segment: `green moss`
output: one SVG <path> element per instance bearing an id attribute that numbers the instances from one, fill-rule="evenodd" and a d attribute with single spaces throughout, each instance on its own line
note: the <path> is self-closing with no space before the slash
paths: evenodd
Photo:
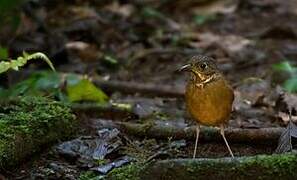
<path id="1" fill-rule="evenodd" d="M 237 168 L 233 169 L 235 170 L 243 172 L 247 172 L 254 167 L 258 167 L 257 171 L 261 172 L 265 172 L 266 173 L 261 173 L 261 178 L 266 179 L 268 179 L 272 177 L 277 178 L 281 178 L 295 176 L 297 175 L 296 171 L 297 165 L 297 155 L 295 154 L 286 154 L 282 155 L 273 155 L 269 156 L 265 155 L 257 156 L 253 158 L 248 158 L 242 161 Z M 246 173 L 246 175 L 251 175 L 250 173 Z"/>
<path id="2" fill-rule="evenodd" d="M 280 178 L 291 177 L 297 175 L 294 171 L 297 167 L 297 156 L 292 154 L 288 154 L 284 155 L 262 155 L 251 157 L 242 158 L 237 161 L 228 161 L 230 162 L 216 160 L 212 161 L 208 161 L 200 163 L 194 163 L 192 162 L 190 166 L 194 169 L 192 171 L 196 176 L 198 171 L 202 175 L 205 173 L 211 173 L 209 172 L 215 173 L 219 177 L 223 177 L 229 175 L 236 176 L 237 179 L 244 179 L 248 177 L 252 178 L 253 177 L 261 177 L 261 179 L 269 179 L 274 178 L 278 179 Z"/>
<path id="3" fill-rule="evenodd" d="M 117 168 L 114 169 L 105 176 L 99 175 L 92 171 L 88 171 L 81 173 L 78 179 L 81 180 L 98 180 L 102 179 L 121 180 L 140 180 L 140 174 L 139 174 L 145 167 L 146 166 L 142 163 L 135 162 L 128 165 Z"/>
<path id="4" fill-rule="evenodd" d="M 279 179 L 293 179 L 297 177 L 297 171 L 296 173 L 297 163 L 297 155 L 292 153 L 287 154 L 276 155 L 262 155 L 247 157 L 238 158 L 234 160 L 229 158 L 209 159 L 195 159 L 197 160 L 181 159 L 160 161 L 144 170 L 141 174 L 143 179 L 149 179 L 150 175 L 154 173 L 156 179 L 187 179 L 187 180 L 202 179 L 208 178 L 209 179 Z"/>
<path id="5" fill-rule="evenodd" d="M 79 180 L 95 180 L 104 179 L 100 177 L 102 176 L 98 176 L 95 172 L 91 171 L 88 171 L 81 173 L 78 179 Z"/>
<path id="6" fill-rule="evenodd" d="M 145 165 L 142 163 L 131 163 L 131 164 L 118 168 L 114 169 L 107 175 L 107 179 L 118 180 L 140 180 L 140 175 L 141 171 L 145 168 Z"/>
<path id="7" fill-rule="evenodd" d="M 108 163 L 107 159 L 99 159 L 95 161 L 96 165 L 99 166 L 103 165 L 107 163 Z"/>
<path id="8" fill-rule="evenodd" d="M 16 99 L 1 101 L 0 104 L 0 167 L 5 168 L 17 165 L 19 161 L 23 160 L 34 152 L 40 151 L 43 145 L 48 145 L 59 139 L 62 139 L 71 136 L 77 126 L 77 122 L 71 112 L 71 109 L 64 104 L 41 97 L 25 97 Z"/>

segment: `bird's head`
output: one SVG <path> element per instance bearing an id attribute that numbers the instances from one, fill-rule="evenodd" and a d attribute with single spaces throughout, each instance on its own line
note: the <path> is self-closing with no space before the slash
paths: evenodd
<path id="1" fill-rule="evenodd" d="M 180 68 L 180 71 L 186 71 L 190 72 L 197 78 L 201 81 L 208 79 L 219 72 L 216 63 L 214 59 L 209 57 L 200 55 L 196 55 L 191 58 L 188 64 L 185 65 Z"/>

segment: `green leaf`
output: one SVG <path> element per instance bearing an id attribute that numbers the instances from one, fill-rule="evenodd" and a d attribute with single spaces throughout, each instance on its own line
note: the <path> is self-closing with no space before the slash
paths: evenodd
<path id="1" fill-rule="evenodd" d="M 278 71 L 283 71 L 287 72 L 291 74 L 294 74 L 296 71 L 296 67 L 294 67 L 289 63 L 291 62 L 285 61 L 282 62 L 277 64 L 275 64 L 272 66 L 273 70 Z"/>
<path id="2" fill-rule="evenodd" d="M 45 61 L 50 67 L 54 72 L 55 70 L 55 69 L 52 63 L 46 55 L 40 52 L 35 53 L 31 54 L 27 54 L 26 52 L 23 52 L 23 54 L 25 58 L 26 61 L 33 59 L 41 59 Z"/>
<path id="3" fill-rule="evenodd" d="M 104 66 L 108 68 L 113 69 L 117 68 L 119 64 L 118 65 L 118 60 L 112 56 L 110 55 L 105 55 L 102 62 Z"/>
<path id="4" fill-rule="evenodd" d="M 293 92 L 297 92 L 297 77 L 293 77 L 295 78 L 291 78 L 285 81 L 283 85 L 284 89 L 285 89 L 289 92 L 291 93 Z"/>
<path id="5" fill-rule="evenodd" d="M 31 74 L 27 79 L 20 82 L 14 85 L 8 89 L 4 89 L 0 91 L 0 97 L 15 97 L 17 96 L 26 94 L 27 95 L 37 95 L 52 94 L 56 92 L 59 88 L 60 83 L 61 79 L 59 75 L 60 74 L 44 71 L 46 72 L 40 72 Z"/>
<path id="6" fill-rule="evenodd" d="M 32 91 L 33 89 L 31 88 L 34 83 L 34 81 L 37 79 L 29 79 L 19 83 L 11 88 L 10 88 L 6 90 L 7 94 L 7 96 L 14 97 L 27 93 L 29 91 L 33 92 Z"/>
<path id="7" fill-rule="evenodd" d="M 19 5 L 25 0 L 9 0 L 11 1 L 4 0 L 0 0 L 0 15 L 2 15 L 6 13 L 14 13 L 13 9 L 14 10 L 17 9 L 21 6 Z"/>
<path id="8" fill-rule="evenodd" d="M 80 80 L 81 80 L 79 76 L 75 74 L 69 74 L 66 76 L 66 80 L 68 87 L 70 85 L 74 85 L 80 82 Z"/>
<path id="9" fill-rule="evenodd" d="M 114 65 L 118 64 L 117 58 L 116 60 L 114 57 L 107 55 L 105 56 L 104 57 L 104 61 L 109 64 Z"/>
<path id="10" fill-rule="evenodd" d="M 84 101 L 93 101 L 101 103 L 106 103 L 108 99 L 108 96 L 101 90 L 96 87 L 93 83 L 86 79 L 82 79 L 80 82 L 74 85 L 72 85 L 68 86 L 66 90 L 68 95 L 68 97 L 71 102 Z"/>
<path id="11" fill-rule="evenodd" d="M 1 46 L 0 47 L 0 58 L 1 60 L 5 60 L 8 59 L 8 49 Z"/>
<path id="12" fill-rule="evenodd" d="M 26 0 L 0 0 L 0 20 L 1 18 L 0 24 L 0 30 L 2 30 L 1 28 L 6 27 L 13 27 L 13 31 L 15 31 L 17 28 L 19 24 L 20 20 L 21 4 Z"/>
<path id="13" fill-rule="evenodd" d="M 34 85 L 34 87 L 35 89 L 44 90 L 56 89 L 59 88 L 61 81 L 59 74 L 55 73 L 45 72 L 41 74 L 40 74 L 39 78 L 36 81 Z"/>
<path id="14" fill-rule="evenodd" d="M 54 72 L 55 70 L 55 69 L 53 65 L 49 59 L 46 55 L 40 52 L 35 53 L 31 54 L 27 54 L 26 52 L 23 52 L 23 56 L 18 57 L 15 61 L 15 59 L 8 61 L 1 61 L 0 64 L 0 73 L 2 73 L 8 71 L 9 69 L 18 70 L 20 66 L 21 67 L 24 66 L 27 62 L 27 61 L 35 59 L 41 59 L 45 61 L 50 67 Z"/>

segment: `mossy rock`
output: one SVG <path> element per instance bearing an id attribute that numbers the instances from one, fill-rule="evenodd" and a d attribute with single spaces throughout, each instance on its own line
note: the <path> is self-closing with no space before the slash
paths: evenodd
<path id="1" fill-rule="evenodd" d="M 290 154 L 261 155 L 246 157 L 242 157 L 233 159 L 229 158 L 207 159 L 177 159 L 158 161 L 148 166 L 142 171 L 140 179 L 144 180 L 148 179 L 163 180 L 169 180 L 173 179 L 178 180 L 185 180 L 208 179 L 234 179 L 238 180 L 245 179 L 249 179 L 253 180 L 256 179 L 268 180 L 281 179 L 297 179 L 297 154 L 293 153 L 288 153 Z"/>
<path id="2" fill-rule="evenodd" d="M 74 133 L 78 123 L 76 120 L 69 107 L 62 103 L 40 97 L 23 97 L 23 98 L 1 101 L 0 104 L 0 169 L 5 169 L 13 167 L 17 165 L 31 155 L 36 152 L 40 151 L 43 146 L 47 146 L 56 141 L 62 139 L 69 137 Z"/>

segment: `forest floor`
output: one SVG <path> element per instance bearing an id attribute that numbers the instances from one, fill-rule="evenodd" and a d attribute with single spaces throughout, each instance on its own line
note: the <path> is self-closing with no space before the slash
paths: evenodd
<path id="1" fill-rule="evenodd" d="M 234 88 L 235 96 L 232 115 L 227 130 L 238 129 L 256 129 L 285 127 L 289 120 L 286 107 L 290 104 L 295 103 L 294 98 L 285 98 L 281 86 L 292 75 L 287 72 L 281 72 L 276 64 L 287 61 L 294 63 L 297 58 L 297 12 L 293 1 L 266 0 L 262 1 L 253 0 L 187 1 L 178 0 L 170 1 L 115 1 L 86 1 L 74 0 L 65 2 L 55 1 L 44 1 L 27 3 L 23 8 L 23 14 L 18 32 L 8 45 L 11 56 L 17 56 L 23 51 L 33 52 L 38 51 L 47 53 L 59 73 L 75 73 L 85 75 L 99 85 L 104 81 L 110 82 L 100 88 L 111 98 L 103 112 L 89 108 L 80 109 L 85 103 L 73 108 L 82 125 L 76 139 L 65 142 L 60 142 L 38 154 L 15 170 L 5 172 L 10 179 L 74 179 L 98 176 L 103 178 L 110 170 L 132 162 L 148 162 L 153 160 L 192 157 L 194 138 L 159 138 L 142 135 L 141 137 L 133 136 L 122 128 L 110 128 L 112 124 L 117 127 L 116 123 L 136 123 L 148 126 L 184 128 L 195 124 L 186 112 L 184 100 L 182 95 L 188 74 L 178 72 L 179 67 L 187 63 L 191 55 L 200 54 L 210 56 L 216 59 L 219 67 Z M 277 145 L 277 141 L 268 145 L 236 142 L 230 144 L 236 156 L 241 156 L 273 153 Z M 198 157 L 219 157 L 230 156 L 221 138 L 210 143 L 204 138 L 198 148 Z M 27 69 L 31 71 L 43 69 L 41 64 L 35 65 L 31 64 Z M 292 121 L 297 120 L 296 109 L 293 109 Z M 10 79 L 16 78 L 14 73 Z"/>

